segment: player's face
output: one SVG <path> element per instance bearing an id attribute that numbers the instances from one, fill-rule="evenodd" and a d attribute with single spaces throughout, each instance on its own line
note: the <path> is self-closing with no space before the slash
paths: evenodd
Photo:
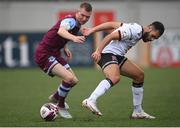
<path id="1" fill-rule="evenodd" d="M 80 25 L 82 25 L 86 23 L 89 19 L 91 15 L 91 12 L 87 12 L 84 8 L 80 8 L 77 13 L 77 17 L 76 17 L 78 22 L 79 22 Z"/>
<path id="2" fill-rule="evenodd" d="M 148 31 L 143 33 L 143 34 L 142 38 L 144 42 L 149 42 L 159 38 L 159 32 L 152 27 L 154 26 L 148 26 Z"/>

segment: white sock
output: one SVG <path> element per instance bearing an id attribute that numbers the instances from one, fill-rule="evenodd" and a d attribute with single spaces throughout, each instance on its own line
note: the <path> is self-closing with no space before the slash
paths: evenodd
<path id="1" fill-rule="evenodd" d="M 88 99 L 94 101 L 92 102 L 96 102 L 97 98 L 103 95 L 111 86 L 109 82 L 105 79 L 104 81 L 103 79 L 92 93 Z"/>
<path id="2" fill-rule="evenodd" d="M 132 86 L 133 100 L 134 111 L 137 112 L 141 112 L 142 111 L 142 107 L 141 104 L 142 106 L 143 94 L 143 87 L 134 87 Z"/>

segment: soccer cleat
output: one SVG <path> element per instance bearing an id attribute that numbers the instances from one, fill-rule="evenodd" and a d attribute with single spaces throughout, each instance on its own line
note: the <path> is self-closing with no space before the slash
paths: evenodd
<path id="1" fill-rule="evenodd" d="M 155 119 L 156 117 L 150 115 L 143 111 L 139 112 L 133 112 L 131 118 L 134 119 Z"/>
<path id="2" fill-rule="evenodd" d="M 102 116 L 102 114 L 97 107 L 95 102 L 91 102 L 93 101 L 86 99 L 82 102 L 82 106 L 90 110 L 91 111 L 93 112 L 91 113 L 98 115 L 98 116 Z"/>
<path id="3" fill-rule="evenodd" d="M 63 108 L 59 108 L 58 111 L 59 114 L 62 118 L 67 119 L 71 119 L 72 118 L 71 114 L 66 110 L 68 109 Z"/>
<path id="4" fill-rule="evenodd" d="M 57 98 L 56 100 L 55 98 L 53 94 L 48 97 L 50 98 L 48 98 L 51 103 L 53 103 L 57 104 L 58 102 Z M 64 106 L 65 104 L 65 109 L 69 109 L 70 107 L 69 106 L 65 101 Z"/>

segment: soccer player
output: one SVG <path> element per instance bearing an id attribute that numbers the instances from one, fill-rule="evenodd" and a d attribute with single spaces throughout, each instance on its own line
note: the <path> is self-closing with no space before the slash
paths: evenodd
<path id="1" fill-rule="evenodd" d="M 97 107 L 96 104 L 97 99 L 101 96 L 112 87 L 118 83 L 120 81 L 121 75 L 128 77 L 132 79 L 132 84 L 133 104 L 134 108 L 131 117 L 135 119 L 140 119 L 144 118 L 149 119 L 155 119 L 155 117 L 148 114 L 142 109 L 143 92 L 144 74 L 143 70 L 138 66 L 127 58 L 126 59 L 125 55 L 129 49 L 135 45 L 138 41 L 142 39 L 145 42 L 150 42 L 156 39 L 157 39 L 163 34 L 164 30 L 164 25 L 160 22 L 156 21 L 147 26 L 142 26 L 136 23 L 131 23 L 111 22 L 107 22 L 90 29 L 87 28 L 84 34 L 87 36 L 92 33 L 99 31 L 102 31 L 108 29 L 115 29 L 114 31 L 106 36 L 99 45 L 96 50 L 92 55 L 92 57 L 97 64 L 101 67 L 106 78 L 102 80 L 96 88 L 91 94 L 89 98 L 85 99 L 82 103 L 82 107 L 83 106 L 89 109 L 95 114 L 101 116 L 102 114 Z"/>
<path id="2" fill-rule="evenodd" d="M 46 73 L 50 76 L 56 76 L 61 80 L 58 88 L 56 92 L 50 96 L 49 97 L 50 101 L 56 103 L 59 108 L 59 112 L 60 116 L 67 119 L 72 118 L 71 114 L 66 110 L 70 107 L 65 103 L 65 99 L 72 88 L 74 86 L 77 84 L 78 80 L 67 62 L 68 62 L 68 60 L 72 58 L 72 54 L 68 48 L 67 43 L 68 41 L 72 41 L 75 43 L 80 44 L 84 43 L 85 39 L 85 36 L 81 35 L 83 36 L 78 35 L 79 30 L 82 34 L 83 28 L 82 30 L 81 25 L 83 25 L 88 21 L 90 17 L 92 12 L 92 8 L 91 4 L 85 2 L 81 4 L 79 9 L 72 15 L 68 15 L 58 21 L 44 36 L 42 40 L 39 44 L 36 50 L 35 55 L 35 61 L 40 68 Z M 60 53 L 60 49 L 61 51 L 62 49 L 67 57 L 63 58 Z"/>

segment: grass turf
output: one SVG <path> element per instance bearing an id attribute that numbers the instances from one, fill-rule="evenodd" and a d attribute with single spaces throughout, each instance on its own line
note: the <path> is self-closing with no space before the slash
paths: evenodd
<path id="1" fill-rule="evenodd" d="M 74 71 L 79 79 L 79 82 L 77 86 L 73 88 L 68 97 L 67 101 L 70 106 L 70 111 L 73 116 L 73 119 L 67 120 L 58 117 L 55 121 L 51 122 L 47 122 L 42 120 L 39 115 L 39 109 L 44 103 L 48 102 L 47 97 L 58 87 L 59 81 L 57 78 L 51 78 L 49 77 L 38 69 L 0 69 L 0 127 L 9 126 L 22 126 L 35 127 L 39 126 L 44 127 L 48 126 L 49 127 L 80 127 L 84 126 L 85 127 L 89 126 L 90 127 L 94 126 L 99 127 L 149 127 L 165 127 L 180 126 L 180 92 L 179 94 L 180 86 L 180 69 L 145 69 L 144 99 L 143 103 L 143 107 L 146 112 L 156 116 L 158 118 L 154 120 L 136 120 L 128 119 L 132 111 L 132 103 L 131 84 L 131 80 L 127 78 L 123 77 L 119 83 L 103 96 L 98 100 L 98 105 L 103 115 L 102 117 L 98 117 L 92 114 L 87 110 L 81 107 L 82 100 L 89 96 L 103 77 L 102 72 L 92 68 L 74 68 Z"/>

